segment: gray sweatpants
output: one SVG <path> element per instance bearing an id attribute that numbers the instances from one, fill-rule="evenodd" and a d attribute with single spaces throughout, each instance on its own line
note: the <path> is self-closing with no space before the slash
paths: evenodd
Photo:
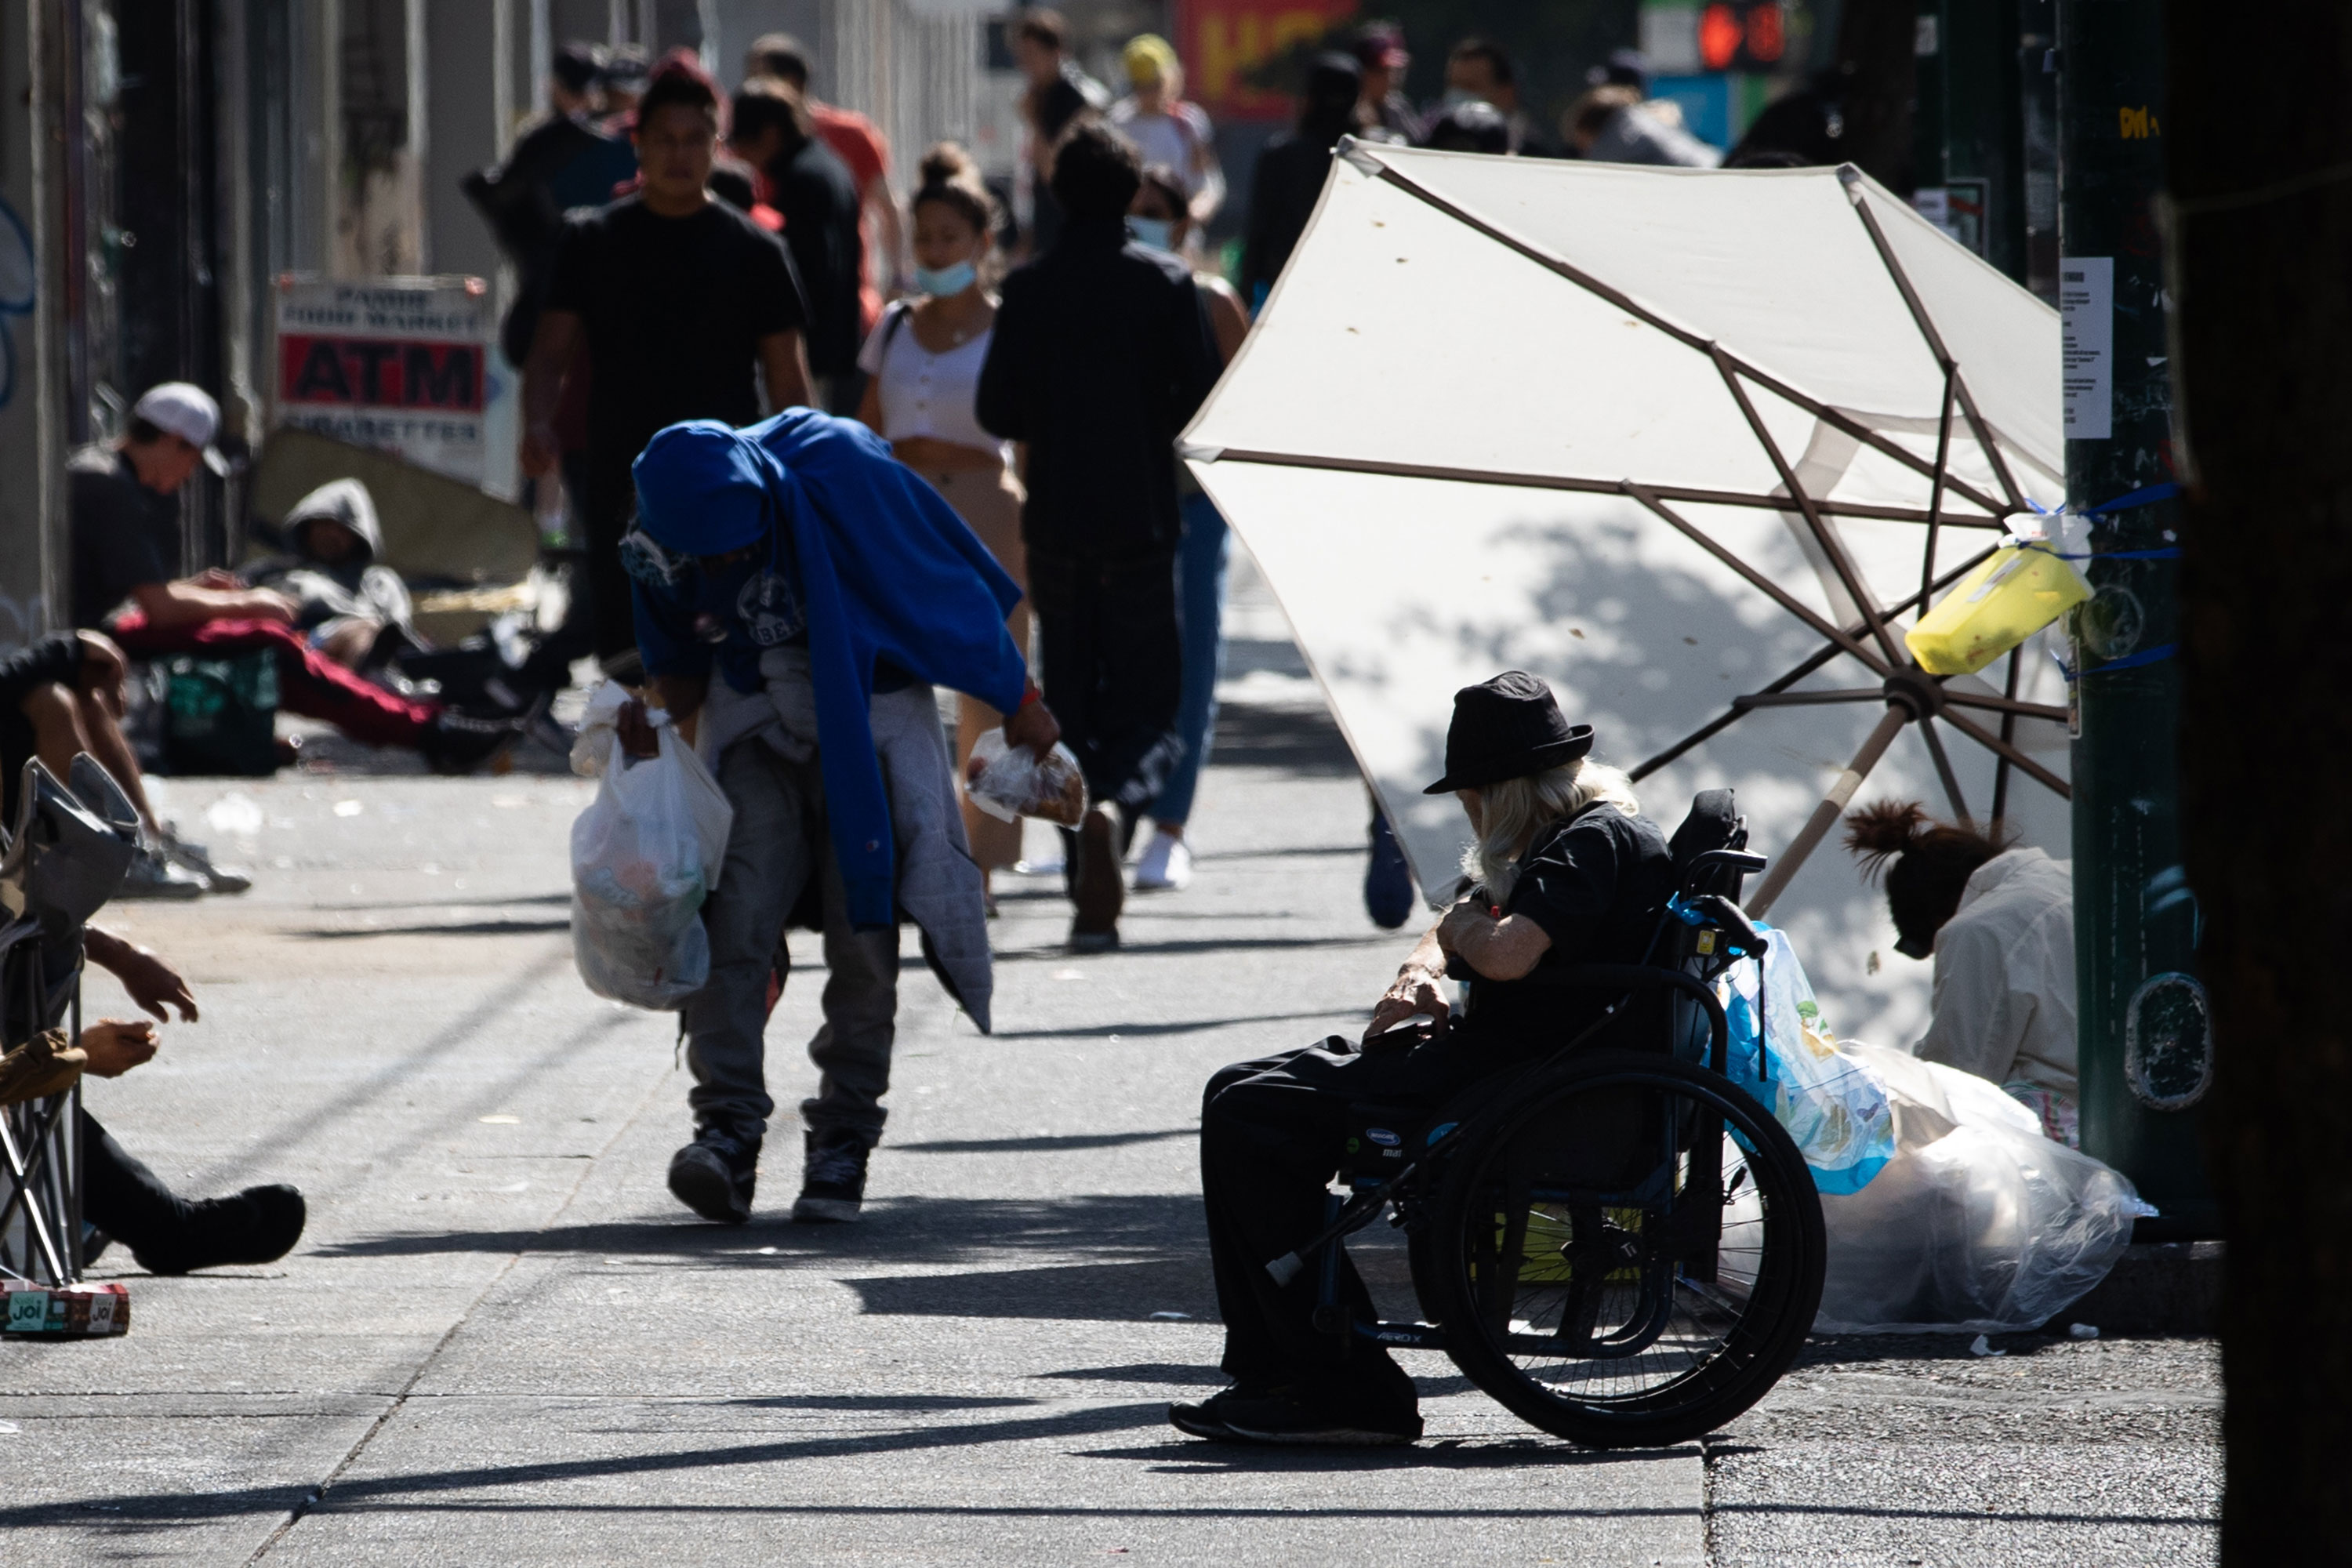
<path id="1" fill-rule="evenodd" d="M 809 1055 L 821 1074 L 818 1092 L 800 1105 L 803 1121 L 811 1131 L 847 1130 L 872 1146 L 881 1135 L 894 1031 L 899 943 L 896 929 L 856 933 L 846 923 L 845 890 L 825 825 L 823 784 L 818 762 L 791 763 L 759 739 L 733 744 L 723 757 L 718 778 L 735 813 L 720 881 L 702 911 L 712 953 L 709 982 L 685 1006 L 688 1064 L 696 1082 L 688 1096 L 698 1128 L 716 1126 L 745 1138 L 761 1137 L 774 1106 L 763 1080 L 766 986 L 783 926 L 812 874 L 821 877 L 825 912 L 824 1024 L 810 1043 Z"/>

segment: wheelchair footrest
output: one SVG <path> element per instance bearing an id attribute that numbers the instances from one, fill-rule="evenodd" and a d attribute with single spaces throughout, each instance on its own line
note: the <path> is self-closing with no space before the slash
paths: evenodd
<path id="1" fill-rule="evenodd" d="M 1357 1336 L 1388 1347 L 1442 1350 L 1446 1346 L 1443 1330 L 1435 1325 L 1415 1322 L 1381 1321 L 1370 1322 L 1358 1321 L 1350 1326 Z"/>

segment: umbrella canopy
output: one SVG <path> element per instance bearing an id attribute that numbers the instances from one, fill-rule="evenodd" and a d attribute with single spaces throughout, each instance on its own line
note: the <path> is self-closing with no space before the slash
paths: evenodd
<path id="1" fill-rule="evenodd" d="M 1243 352 L 1183 437 L 1185 457 L 1263 569 L 1427 893 L 1444 896 L 1467 831 L 1457 805 L 1418 793 L 1439 774 L 1453 690 L 1508 667 L 1549 679 L 1570 718 L 1598 726 L 1596 757 L 1633 770 L 1652 815 L 1671 831 L 1697 788 L 1735 785 L 1759 849 L 1781 862 L 1750 897 L 1792 930 L 1841 1029 L 1895 1035 L 1925 1022 L 1925 967 L 1892 956 L 1892 924 L 1843 854 L 1808 856 L 1853 795 L 1902 794 L 2067 853 L 2063 683 L 2053 661 L 2023 655 L 1977 678 L 1922 674 L 1901 641 L 1915 611 L 1996 544 L 2008 521 L 2063 500 L 2057 316 L 1855 170 L 1693 171 L 1454 154 L 1346 142 L 1316 213 Z"/>

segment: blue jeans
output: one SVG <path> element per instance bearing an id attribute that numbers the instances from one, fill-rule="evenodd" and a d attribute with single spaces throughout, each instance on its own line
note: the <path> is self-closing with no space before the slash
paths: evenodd
<path id="1" fill-rule="evenodd" d="M 1178 556 L 1178 588 L 1182 633 L 1183 664 L 1177 731 L 1184 744 L 1183 756 L 1166 781 L 1148 814 L 1157 822 L 1181 826 L 1189 818 L 1200 774 L 1209 753 L 1216 709 L 1215 687 L 1223 673 L 1224 651 L 1221 619 L 1226 595 L 1230 542 L 1229 528 L 1208 496 L 1194 491 L 1182 499 L 1183 535 Z"/>

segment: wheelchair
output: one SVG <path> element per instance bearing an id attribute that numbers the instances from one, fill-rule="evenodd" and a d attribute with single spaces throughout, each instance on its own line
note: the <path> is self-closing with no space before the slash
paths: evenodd
<path id="1" fill-rule="evenodd" d="M 1676 886 L 1643 964 L 1539 967 L 1531 980 L 1610 997 L 1599 1020 L 1528 1067 L 1491 1075 L 1437 1113 L 1358 1105 L 1351 1154 L 1323 1233 L 1266 1268 L 1280 1284 L 1320 1264 L 1317 1330 L 1386 1347 L 1443 1349 L 1471 1381 L 1532 1426 L 1570 1441 L 1599 1447 L 1661 1447 L 1710 1432 L 1759 1401 L 1789 1367 L 1811 1327 L 1822 1290 L 1826 1243 L 1819 1195 L 1797 1147 L 1769 1109 L 1769 1082 L 1745 1087 L 1728 1078 L 1729 1025 L 1715 984 L 1742 955 L 1760 957 L 1769 940 L 1737 905 L 1743 879 L 1763 869 L 1725 790 L 1703 793 L 1672 842 Z M 1385 1213 L 1405 1231 L 1412 1278 L 1426 1322 L 1365 1321 L 1339 1302 L 1338 1268 L 1342 1239 Z"/>

